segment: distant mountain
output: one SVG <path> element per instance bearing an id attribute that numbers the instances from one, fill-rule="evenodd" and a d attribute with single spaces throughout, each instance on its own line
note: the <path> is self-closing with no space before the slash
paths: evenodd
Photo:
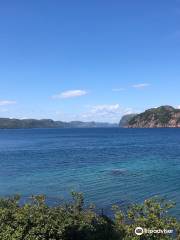
<path id="1" fill-rule="evenodd" d="M 104 128 L 109 127 L 118 127 L 118 124 L 114 123 L 98 122 L 93 122 L 95 121 L 89 122 L 73 121 L 72 121 L 68 123 L 70 127 L 81 128 L 87 128 L 87 127 L 91 128 L 95 128 L 99 127 L 101 128 L 106 127 Z"/>
<path id="2" fill-rule="evenodd" d="M 180 126 L 180 109 L 176 109 L 171 106 L 161 106 L 161 107 L 149 109 L 144 112 L 137 115 L 130 119 L 126 127 L 131 128 L 177 128 L 175 127 L 179 128 Z"/>
<path id="3" fill-rule="evenodd" d="M 54 121 L 50 119 L 43 119 L 39 120 L 35 119 L 22 119 L 24 120 L 16 119 L 4 118 L 0 118 L 0 129 L 6 129 L 25 128 L 87 128 L 106 127 L 118 127 L 118 124 L 105 123 L 95 122 L 88 122 L 74 121 L 70 122 Z"/>
<path id="4" fill-rule="evenodd" d="M 128 115 L 124 115 L 121 119 L 119 123 L 119 127 L 127 127 L 130 120 L 138 114 L 126 114 Z"/>

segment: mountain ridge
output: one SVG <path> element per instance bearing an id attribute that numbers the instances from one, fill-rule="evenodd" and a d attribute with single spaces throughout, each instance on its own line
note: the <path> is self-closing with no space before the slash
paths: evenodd
<path id="1" fill-rule="evenodd" d="M 126 126 L 131 119 L 137 115 L 138 114 L 127 114 L 123 116 L 122 117 L 119 123 L 119 127 L 121 128 L 126 127 Z"/>
<path id="2" fill-rule="evenodd" d="M 39 119 L 41 120 L 35 119 L 25 119 L 7 118 L 0 118 L 0 129 L 6 129 L 31 128 L 88 128 L 107 127 L 118 127 L 118 124 L 109 123 L 103 122 L 92 122 L 94 121 L 89 122 L 75 121 L 67 122 L 59 121 L 55 121 L 51 119 Z"/>
<path id="3" fill-rule="evenodd" d="M 166 106 L 161 106 L 157 108 L 152 108 L 145 111 L 137 115 L 130 119 L 124 127 L 129 128 L 180 128 L 180 109 L 178 109 L 168 105 L 164 105 Z"/>

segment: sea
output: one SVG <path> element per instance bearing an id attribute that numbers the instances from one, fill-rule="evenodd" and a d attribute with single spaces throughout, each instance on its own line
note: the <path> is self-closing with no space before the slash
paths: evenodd
<path id="1" fill-rule="evenodd" d="M 86 204 L 93 203 L 99 208 L 103 209 L 107 212 L 110 211 L 112 205 L 116 204 L 123 208 L 134 203 L 141 203 L 146 199 L 154 196 L 158 196 L 177 203 L 171 214 L 180 219 L 180 129 L 132 129 L 110 128 L 72 129 L 20 129 L 0 130 L 0 197 L 12 196 L 15 194 L 20 194 L 23 200 L 33 195 L 45 194 L 47 197 L 48 204 L 56 204 L 63 201 L 70 200 L 71 191 L 83 192 Z"/>

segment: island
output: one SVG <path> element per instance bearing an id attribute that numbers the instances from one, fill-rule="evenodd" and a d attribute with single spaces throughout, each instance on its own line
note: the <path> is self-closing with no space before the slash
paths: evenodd
<path id="1" fill-rule="evenodd" d="M 180 126 L 180 109 L 177 109 L 171 106 L 167 106 L 169 105 L 165 106 L 161 106 L 156 108 L 152 108 L 145 111 L 142 113 L 134 115 L 136 116 L 130 116 L 128 119 L 126 116 L 126 120 L 123 124 L 123 127 L 126 128 L 179 128 Z M 121 123 L 123 119 L 124 118 L 122 118 Z"/>
<path id="2" fill-rule="evenodd" d="M 67 122 L 59 121 L 55 121 L 51 119 L 39 119 L 41 120 L 35 119 L 24 119 L 6 118 L 0 118 L 0 129 L 11 129 L 26 128 L 24 129 L 31 128 L 101 128 L 114 127 L 118 127 L 118 124 L 114 123 L 98 122 L 89 122 L 75 121 Z"/>

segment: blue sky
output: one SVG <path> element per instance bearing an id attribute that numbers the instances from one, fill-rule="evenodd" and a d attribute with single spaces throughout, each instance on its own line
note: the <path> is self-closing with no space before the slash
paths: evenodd
<path id="1" fill-rule="evenodd" d="M 124 113 L 139 112 L 147 108 L 167 104 L 175 106 L 180 106 L 179 92 L 180 88 L 180 0 L 153 0 L 149 1 L 141 0 L 119 0 L 109 1 L 105 0 L 77 1 L 41 0 L 21 1 L 7 0 L 0 2 L 0 117 L 30 118 L 49 118 L 68 121 L 75 120 L 92 121 L 90 120 L 117 122 Z"/>

